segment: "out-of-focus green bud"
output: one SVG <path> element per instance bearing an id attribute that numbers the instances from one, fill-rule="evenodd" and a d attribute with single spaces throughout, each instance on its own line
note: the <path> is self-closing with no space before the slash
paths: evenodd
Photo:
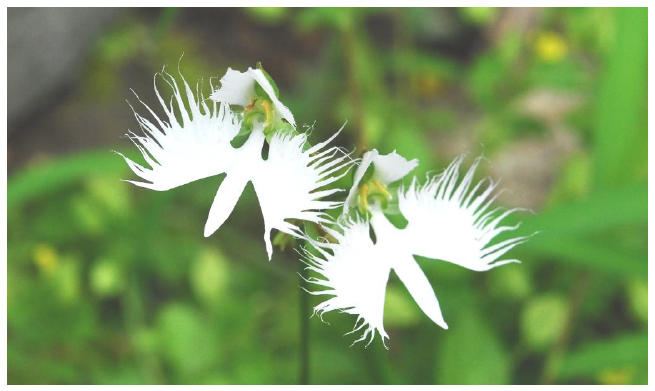
<path id="1" fill-rule="evenodd" d="M 528 272 L 525 267 L 514 267 L 515 265 L 509 265 L 507 266 L 493 269 L 488 274 L 488 279 L 490 287 L 490 292 L 495 296 L 500 298 L 518 301 L 526 299 L 531 293 L 533 289 L 533 285 Z"/>
<path id="2" fill-rule="evenodd" d="M 58 298 L 63 304 L 71 304 L 75 302 L 80 298 L 81 285 L 79 261 L 75 258 L 70 256 L 65 256 L 60 259 L 57 266 L 48 278 L 56 290 Z"/>
<path id="3" fill-rule="evenodd" d="M 92 291 L 101 298 L 112 297 L 119 295 L 123 290 L 125 286 L 125 279 L 119 264 L 118 262 L 110 258 L 102 258 L 93 264 L 90 271 L 90 286 Z"/>
<path id="4" fill-rule="evenodd" d="M 523 310 L 520 321 L 523 337 L 528 346 L 538 350 L 546 348 L 554 343 L 561 335 L 564 330 L 567 321 L 568 307 L 564 298 L 558 295 L 549 294 L 536 297 L 529 301 Z"/>
<path id="5" fill-rule="evenodd" d="M 211 307 L 219 304 L 227 288 L 230 274 L 227 263 L 222 255 L 217 251 L 213 249 L 204 249 L 191 266 L 190 275 L 190 280 L 192 289 L 198 298 L 205 304 Z"/>
<path id="6" fill-rule="evenodd" d="M 466 19 L 474 24 L 483 26 L 489 24 L 496 19 L 500 9 L 493 7 L 462 7 L 460 11 L 462 15 Z"/>
<path id="7" fill-rule="evenodd" d="M 631 312 L 636 319 L 647 324 L 648 318 L 648 288 L 647 281 L 641 280 L 632 280 L 627 287 L 627 296 Z"/>

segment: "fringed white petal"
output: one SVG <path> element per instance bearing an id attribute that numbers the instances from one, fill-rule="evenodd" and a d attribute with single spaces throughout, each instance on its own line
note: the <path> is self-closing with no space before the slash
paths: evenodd
<path id="1" fill-rule="evenodd" d="M 197 100 L 187 83 L 183 81 L 185 91 L 182 95 L 175 78 L 164 72 L 161 77 L 173 87 L 173 98 L 167 107 L 155 85 L 157 96 L 166 115 L 166 119 L 159 118 L 148 106 L 144 105 L 154 119 L 154 123 L 135 112 L 135 116 L 143 132 L 143 137 L 130 132 L 128 136 L 141 152 L 149 167 L 144 167 L 121 154 L 132 171 L 146 182 L 130 181 L 136 185 L 159 191 L 168 190 L 196 180 L 223 173 L 229 170 L 235 157 L 235 150 L 229 143 L 239 131 L 240 125 L 238 118 L 226 104 L 207 106 L 201 95 Z M 190 111 L 185 110 L 185 101 Z M 176 114 L 180 115 L 181 120 L 176 119 Z"/>
<path id="2" fill-rule="evenodd" d="M 290 110 L 278 100 L 273 87 L 260 69 L 254 69 L 250 68 L 245 72 L 241 72 L 229 69 L 221 79 L 221 87 L 213 91 L 209 98 L 215 101 L 227 103 L 227 104 L 244 106 L 248 105 L 255 95 L 255 83 L 258 83 L 267 94 L 273 103 L 277 115 L 285 120 L 295 127 L 295 120 Z"/>
<path id="3" fill-rule="evenodd" d="M 383 316 L 385 293 L 390 270 L 390 266 L 384 253 L 371 240 L 368 222 L 359 220 L 345 222 L 342 226 L 343 232 L 329 231 L 339 243 L 319 243 L 310 239 L 315 249 L 319 251 L 321 255 L 316 255 L 305 249 L 303 253 L 303 259 L 309 269 L 321 275 L 323 279 L 311 278 L 306 281 L 321 287 L 318 291 L 308 292 L 314 295 L 326 295 L 333 296 L 315 307 L 314 312 L 322 317 L 323 313 L 335 310 L 358 316 L 354 329 L 348 334 L 363 330 L 363 334 L 354 343 L 369 339 L 367 346 L 374 340 L 376 330 L 380 335 L 383 342 L 389 337 L 383 327 Z"/>
<path id="4" fill-rule="evenodd" d="M 495 198 L 491 195 L 497 184 L 492 183 L 479 194 L 477 194 L 484 181 L 479 182 L 474 188 L 470 189 L 475 171 L 481 159 L 477 160 L 458 184 L 458 172 L 464 156 L 457 159 L 440 175 L 429 180 L 425 185 L 419 186 L 415 180 L 406 192 L 399 192 L 399 209 L 409 224 L 402 232 L 413 254 L 446 261 L 477 271 L 483 271 L 518 260 L 495 261 L 500 257 L 517 245 L 525 241 L 528 237 L 518 237 L 505 240 L 490 246 L 490 242 L 500 233 L 518 228 L 516 227 L 500 226 L 502 219 L 518 209 L 498 213 L 498 209 L 488 209 Z"/>
<path id="5" fill-rule="evenodd" d="M 323 211 L 341 206 L 341 202 L 321 200 L 325 197 L 340 191 L 342 189 L 319 190 L 347 174 L 352 164 L 350 156 L 336 147 L 326 148 L 327 142 L 303 152 L 306 141 L 306 135 L 283 135 L 277 132 L 270 141 L 268 157 L 253 174 L 252 181 L 261 206 L 265 225 L 265 240 L 270 260 L 272 252 L 272 245 L 270 239 L 271 230 L 275 229 L 297 237 L 302 237 L 302 231 L 295 225 L 285 220 L 295 219 L 320 223 L 331 222 Z M 338 136 L 338 131 L 328 142 Z"/>
<path id="6" fill-rule="evenodd" d="M 442 175 L 432 178 L 425 186 L 418 186 L 415 180 L 408 190 L 399 192 L 399 208 L 409 224 L 402 230 L 392 225 L 376 204 L 372 205 L 370 223 L 344 218 L 340 227 L 344 231 L 327 230 L 339 243 L 314 244 L 321 254 L 317 256 L 305 251 L 304 258 L 310 269 L 322 275 L 324 279 L 309 279 L 308 282 L 327 288 L 312 294 L 334 296 L 314 309 L 320 314 L 334 309 L 359 316 L 356 325 L 357 330 L 368 324 L 363 340 L 377 329 L 384 338 L 382 323 L 384 291 L 390 268 L 395 271 L 421 309 L 438 325 L 447 329 L 437 298 L 427 278 L 415 260 L 414 255 L 445 260 L 476 271 L 484 271 L 516 260 L 497 261 L 503 254 L 528 238 L 520 237 L 505 240 L 493 245 L 488 245 L 498 234 L 517 228 L 498 225 L 512 210 L 501 213 L 488 208 L 494 198 L 490 196 L 495 188 L 493 184 L 476 196 L 482 182 L 470 189 L 475 170 L 479 163 L 479 158 L 458 185 L 458 171 L 464 157 L 460 157 L 451 164 Z M 372 226 L 377 242 L 371 242 L 369 230 Z M 365 155 L 362 165 L 371 164 Z"/>
<path id="7" fill-rule="evenodd" d="M 298 237 L 302 234 L 299 228 L 287 221 L 292 219 L 324 223 L 329 222 L 328 216 L 322 211 L 340 206 L 340 202 L 322 200 L 341 189 L 320 190 L 347 174 L 352 163 L 350 156 L 336 147 L 326 147 L 340 132 L 325 141 L 303 152 L 306 135 L 274 135 L 271 141 L 267 160 L 263 160 L 261 154 L 265 140 L 262 124 L 256 123 L 247 141 L 239 148 L 233 148 L 230 142 L 239 132 L 241 124 L 237 115 L 231 112 L 227 102 L 207 106 L 202 98 L 197 100 L 185 80 L 183 94 L 172 76 L 164 72 L 163 76 L 173 89 L 171 103 L 168 107 L 155 87 L 156 94 L 166 115 L 166 120 L 162 120 L 147 107 L 155 123 L 135 113 L 137 119 L 144 132 L 143 136 L 129 135 L 150 167 L 144 167 L 121 154 L 134 173 L 146 181 L 129 181 L 136 185 L 156 190 L 167 190 L 202 178 L 227 173 L 217 192 L 204 229 L 204 235 L 209 236 L 219 229 L 231 213 L 248 181 L 252 181 L 262 208 L 265 225 L 265 239 L 269 260 L 272 255 L 270 233 L 273 228 Z M 232 103 L 238 104 L 239 96 L 245 96 L 242 73 L 229 70 L 224 79 L 224 92 L 231 91 Z M 261 83 L 268 83 L 261 71 L 252 70 L 251 79 Z M 268 84 L 264 88 L 272 93 L 272 87 Z"/>

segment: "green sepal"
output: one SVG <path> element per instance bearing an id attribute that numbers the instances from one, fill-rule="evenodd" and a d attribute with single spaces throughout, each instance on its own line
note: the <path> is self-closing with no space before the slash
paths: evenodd
<path id="1" fill-rule="evenodd" d="M 273 88 L 276 98 L 280 99 L 279 98 L 279 90 L 276 84 L 272 78 L 263 68 L 261 64 L 261 62 L 257 62 L 256 68 L 260 70 L 262 72 Z M 268 98 L 268 94 L 266 94 L 266 93 L 259 83 L 255 83 L 255 91 L 258 96 L 265 99 Z"/>

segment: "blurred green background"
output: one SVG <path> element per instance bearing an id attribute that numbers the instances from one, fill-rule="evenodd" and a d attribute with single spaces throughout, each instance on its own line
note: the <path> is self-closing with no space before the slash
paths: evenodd
<path id="1" fill-rule="evenodd" d="M 337 142 L 348 149 L 376 148 L 420 159 L 419 174 L 438 172 L 461 152 L 488 157 L 483 173 L 502 180 L 501 205 L 527 207 L 535 212 L 518 215 L 524 233 L 542 232 L 508 255 L 524 261 L 478 274 L 441 261 L 419 260 L 442 305 L 450 330 L 438 328 L 420 310 L 395 275 L 391 276 L 385 303 L 385 327 L 391 338 L 387 352 L 378 339 L 366 349 L 344 333 L 351 330 L 355 317 L 336 313 L 309 320 L 309 382 L 314 383 L 515 383 L 647 384 L 647 9 L 293 9 L 259 9 L 161 9 L 96 10 L 108 19 L 94 34 L 73 34 L 71 40 L 92 36 L 66 75 L 48 79 L 63 80 L 8 122 L 8 332 L 7 361 L 8 383 L 299 383 L 301 320 L 312 313 L 300 311 L 298 258 L 293 249 L 275 252 L 272 262 L 266 261 L 261 213 L 251 184 L 224 226 L 208 239 L 201 232 L 221 177 L 202 180 L 168 192 L 153 192 L 118 181 L 134 177 L 112 148 L 135 156 L 133 146 L 122 135 L 138 126 L 126 101 L 137 102 L 130 89 L 156 108 L 151 77 L 164 66 L 180 68 L 190 82 L 220 77 L 228 67 L 242 70 L 260 61 L 280 86 L 281 96 L 300 124 L 313 125 L 312 143 L 324 138 L 349 121 Z M 21 39 L 23 10 L 9 10 L 9 97 L 18 83 L 12 59 L 36 49 L 30 45 L 12 45 Z M 76 17 L 75 10 L 40 10 L 55 30 L 93 19 Z M 57 59 L 32 64 L 30 87 Z M 41 41 L 55 34 L 44 30 Z"/>

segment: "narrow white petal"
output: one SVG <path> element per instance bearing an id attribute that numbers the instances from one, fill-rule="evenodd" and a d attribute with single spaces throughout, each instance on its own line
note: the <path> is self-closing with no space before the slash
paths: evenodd
<path id="1" fill-rule="evenodd" d="M 228 174 L 218 190 L 214 200 L 211 206 L 204 230 L 204 236 L 207 237 L 211 235 L 222 226 L 229 216 L 234 208 L 244 189 L 250 178 L 244 175 L 241 172 Z"/>
<path id="2" fill-rule="evenodd" d="M 306 141 L 306 135 L 287 135 L 275 134 L 270 142 L 268 157 L 253 175 L 252 179 L 261 207 L 265 225 L 265 239 L 270 258 L 272 247 L 270 241 L 270 233 L 273 228 L 299 237 L 300 233 L 286 220 L 297 219 L 318 223 L 325 222 L 323 210 L 330 209 L 340 206 L 338 202 L 321 200 L 321 198 L 334 193 L 330 190 L 318 190 L 329 182 L 346 174 L 352 163 L 349 158 L 334 157 L 337 161 L 334 165 L 329 161 L 319 166 L 310 151 L 302 151 Z M 324 170 L 325 165 L 331 165 L 329 170 Z M 336 147 L 327 149 L 338 151 Z"/>
<path id="3" fill-rule="evenodd" d="M 400 230 L 391 224 L 378 207 L 374 206 L 372 209 L 371 226 L 373 227 L 377 240 L 376 245 L 378 249 L 384 249 L 383 252 L 389 261 L 391 266 L 408 290 L 421 309 L 425 312 L 428 317 L 440 326 L 447 329 L 448 327 L 443 318 L 438 301 L 428 280 L 411 253 L 411 242 L 407 241 L 404 235 L 404 231 Z"/>
<path id="4" fill-rule="evenodd" d="M 393 269 L 400 279 L 404 284 L 418 305 L 429 318 L 442 328 L 449 329 L 444 319 L 437 299 L 433 289 L 424 273 L 414 258 L 410 253 L 402 257 L 395 258 L 393 264 Z"/>
<path id="5" fill-rule="evenodd" d="M 305 250 L 304 259 L 311 269 L 321 274 L 324 279 L 317 282 L 313 280 L 308 281 L 321 286 L 320 291 L 311 292 L 316 295 L 326 295 L 333 296 L 315 307 L 315 313 L 320 315 L 335 310 L 359 316 L 353 332 L 357 331 L 367 326 L 358 342 L 368 338 L 373 339 L 377 330 L 383 341 L 388 337 L 383 327 L 383 317 L 385 293 L 390 270 L 390 265 L 385 255 L 372 241 L 369 234 L 369 223 L 364 221 L 348 221 L 343 226 L 343 233 L 332 232 L 338 241 L 338 245 L 312 242 L 315 248 L 321 252 L 322 256 L 317 256 Z"/>
<path id="6" fill-rule="evenodd" d="M 447 168 L 443 174 L 428 181 L 427 185 L 419 186 L 415 181 L 406 192 L 399 194 L 399 207 L 408 224 L 403 233 L 405 240 L 409 243 L 413 254 L 446 261 L 477 271 L 483 271 L 502 264 L 506 262 L 494 262 L 507 251 L 527 238 L 522 237 L 505 240 L 494 246 L 488 246 L 492 239 L 504 231 L 512 230 L 512 227 L 497 227 L 501 221 L 508 213 L 503 214 L 494 219 L 494 214 L 489 211 L 491 191 L 496 187 L 492 184 L 479 195 L 471 194 L 478 191 L 480 185 L 475 186 L 471 193 L 467 194 L 477 162 L 464 177 L 461 183 L 457 184 L 458 171 L 463 159 L 459 157 Z"/>
<path id="7" fill-rule="evenodd" d="M 401 156 L 394 150 L 392 153 L 385 155 L 379 155 L 374 157 L 373 162 L 375 169 L 373 176 L 373 178 L 378 180 L 382 183 L 386 185 L 401 179 L 414 169 L 418 164 L 418 160 L 414 159 L 410 161 Z"/>
<path id="8" fill-rule="evenodd" d="M 232 113 L 227 105 L 209 107 L 198 102 L 184 80 L 186 103 L 190 108 L 191 116 L 187 113 L 181 92 L 174 78 L 164 73 L 162 77 L 174 88 L 174 98 L 171 102 L 175 110 L 180 113 L 182 120 L 178 121 L 169 108 L 162 101 L 162 107 L 167 114 L 168 122 L 161 120 L 146 106 L 147 110 L 153 115 L 156 125 L 143 117 L 135 113 L 138 122 L 144 132 L 144 136 L 128 135 L 140 151 L 150 168 L 142 166 L 123 156 L 134 173 L 147 182 L 132 182 L 140 186 L 162 191 L 177 187 L 196 180 L 223 173 L 229 170 L 235 158 L 235 151 L 230 142 L 240 129 L 240 124 L 236 115 Z"/>

